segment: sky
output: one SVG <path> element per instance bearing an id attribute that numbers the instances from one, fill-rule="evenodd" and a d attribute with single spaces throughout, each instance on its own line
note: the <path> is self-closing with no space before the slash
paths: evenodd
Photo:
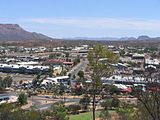
<path id="1" fill-rule="evenodd" d="M 0 0 L 0 23 L 5 23 L 3 24 L 9 23 L 18 24 L 25 29 L 32 32 L 36 32 L 40 33 L 56 38 L 62 38 L 85 37 L 136 37 L 140 35 L 147 35 L 153 37 L 160 36 L 160 0 Z"/>

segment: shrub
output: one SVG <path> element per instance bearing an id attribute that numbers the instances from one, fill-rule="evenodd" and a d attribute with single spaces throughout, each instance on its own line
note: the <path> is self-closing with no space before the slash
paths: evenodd
<path id="1" fill-rule="evenodd" d="M 69 105 L 68 108 L 69 112 L 72 114 L 78 114 L 80 109 L 81 109 L 80 105 L 76 104 L 71 104 L 73 105 Z"/>
<path id="2" fill-rule="evenodd" d="M 27 95 L 24 94 L 26 93 L 21 93 L 18 98 L 18 101 L 20 104 L 21 105 L 27 104 Z"/>

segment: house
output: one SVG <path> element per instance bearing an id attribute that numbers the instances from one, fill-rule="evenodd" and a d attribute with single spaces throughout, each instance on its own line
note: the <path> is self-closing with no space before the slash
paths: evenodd
<path id="1" fill-rule="evenodd" d="M 48 84 L 58 84 L 62 83 L 68 85 L 70 78 L 69 80 L 69 76 L 60 76 L 58 77 L 48 77 L 46 78 L 42 81 L 41 86 L 46 86 Z"/>
<path id="2" fill-rule="evenodd" d="M 34 65 L 27 65 L 13 64 L 0 64 L 0 72 L 10 73 L 8 72 L 15 73 L 19 73 L 26 74 L 24 73 L 31 74 L 36 74 L 40 73 L 44 74 L 49 72 L 49 66 L 44 66 L 38 65 L 32 66 Z"/>
<path id="3" fill-rule="evenodd" d="M 158 67 L 159 67 L 160 63 L 160 61 L 156 59 L 145 59 L 145 65 L 147 66 L 148 65 L 152 65 Z"/>

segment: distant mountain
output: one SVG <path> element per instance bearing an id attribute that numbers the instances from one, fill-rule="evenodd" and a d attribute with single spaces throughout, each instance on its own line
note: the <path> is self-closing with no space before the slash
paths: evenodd
<path id="1" fill-rule="evenodd" d="M 42 34 L 37 33 L 33 32 L 29 32 L 25 30 L 17 24 L 0 24 L 0 41 L 17 41 L 32 40 L 51 40 L 53 39 L 49 37 Z"/>
<path id="2" fill-rule="evenodd" d="M 125 41 L 136 40 L 136 38 L 134 37 L 123 37 L 118 40 L 120 41 Z"/>
<path id="3" fill-rule="evenodd" d="M 147 40 L 152 39 L 148 36 L 144 35 L 140 36 L 136 39 L 139 40 Z"/>
<path id="4" fill-rule="evenodd" d="M 98 41 L 96 40 L 101 41 L 115 41 L 119 39 L 120 38 L 108 37 L 94 37 L 96 38 L 92 37 L 76 37 L 72 38 L 62 38 L 65 40 L 91 40 Z"/>
<path id="5" fill-rule="evenodd" d="M 152 38 L 148 36 L 144 35 L 140 36 L 136 37 L 138 38 L 132 37 L 124 37 L 120 38 L 112 37 L 104 37 L 96 38 L 86 37 L 82 37 L 68 38 L 64 38 L 64 40 L 86 40 L 101 41 L 134 41 L 149 40 L 160 40 L 160 37 L 156 37 Z"/>

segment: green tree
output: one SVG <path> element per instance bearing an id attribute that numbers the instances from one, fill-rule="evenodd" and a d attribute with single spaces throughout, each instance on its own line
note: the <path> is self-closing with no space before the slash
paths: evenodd
<path id="1" fill-rule="evenodd" d="M 118 108 L 120 105 L 120 100 L 118 98 L 114 97 L 115 98 L 112 98 L 111 106 L 115 108 Z"/>
<path id="2" fill-rule="evenodd" d="M 74 73 L 73 78 L 74 80 L 76 77 Z"/>
<path id="3" fill-rule="evenodd" d="M 138 102 L 138 106 L 137 106 L 141 116 L 139 116 L 145 119 L 143 120 L 159 120 L 160 118 L 160 90 L 159 92 L 160 88 L 160 82 L 159 84 L 160 74 L 159 69 L 157 70 L 151 69 L 153 68 L 150 68 L 146 69 L 143 77 L 144 77 L 146 82 L 148 82 L 146 88 L 148 89 L 144 90 L 143 91 L 142 87 L 135 88 L 133 94 L 133 96 L 134 94 L 136 98 L 137 96 Z M 145 117 L 145 118 L 143 117 L 144 115 Z"/>
<path id="4" fill-rule="evenodd" d="M 7 87 L 10 87 L 12 83 L 13 80 L 12 77 L 8 76 L 3 79 L 3 84 L 5 85 L 5 89 Z"/>
<path id="5" fill-rule="evenodd" d="M 59 86 L 60 85 L 54 84 L 53 83 L 51 88 L 53 93 L 53 97 L 56 98 L 59 94 L 60 96 L 59 91 Z"/>
<path id="6" fill-rule="evenodd" d="M 12 82 L 12 80 L 13 82 L 12 77 L 8 76 L 4 78 L 0 77 L 0 90 L 1 92 L 4 91 L 5 88 L 10 87 L 11 87 Z"/>
<path id="7" fill-rule="evenodd" d="M 105 111 L 101 111 L 99 116 L 101 119 L 102 120 L 109 120 L 107 119 L 111 118 L 111 116 L 108 110 L 103 110 Z"/>
<path id="8" fill-rule="evenodd" d="M 51 120 L 68 120 L 67 111 L 66 107 L 65 107 L 63 102 L 58 102 L 58 103 L 51 106 L 50 117 L 51 115 Z"/>
<path id="9" fill-rule="evenodd" d="M 68 106 L 68 110 L 72 113 L 70 114 L 78 114 L 80 109 L 81 109 L 80 105 L 78 104 L 72 104 Z"/>
<path id="10" fill-rule="evenodd" d="M 59 53 L 53 53 L 55 54 L 50 54 L 49 57 L 49 59 L 57 58 L 61 56 L 61 54 Z"/>
<path id="11" fill-rule="evenodd" d="M 49 72 L 48 73 L 49 77 L 52 77 L 53 75 L 54 70 L 53 69 L 53 65 L 50 65 L 49 68 Z M 63 71 L 63 66 L 62 69 Z"/>
<path id="12" fill-rule="evenodd" d="M 65 88 L 66 88 L 64 84 L 62 83 L 60 83 L 59 88 L 59 93 L 62 97 L 63 96 L 65 92 Z"/>
<path id="13" fill-rule="evenodd" d="M 96 99 L 96 95 L 99 90 L 101 90 L 102 86 L 101 77 L 108 77 L 112 74 L 113 70 L 114 70 L 112 65 L 110 64 L 116 63 L 118 59 L 118 55 L 117 57 L 115 54 L 104 47 L 100 45 L 96 45 L 93 49 L 89 51 L 88 56 L 89 63 L 91 75 L 92 80 L 91 89 L 92 87 L 92 92 L 93 106 L 92 104 L 93 110 L 93 120 L 95 120 L 95 113 L 96 105 L 95 103 Z"/>
<path id="14" fill-rule="evenodd" d="M 69 60 L 69 52 L 66 52 L 65 55 L 67 63 Z"/>
<path id="15" fill-rule="evenodd" d="M 125 52 L 125 50 L 120 50 L 120 54 L 119 52 L 120 56 L 124 56 Z"/>
<path id="16" fill-rule="evenodd" d="M 116 94 L 116 95 L 120 94 L 120 90 L 118 89 L 119 88 L 113 85 L 110 85 L 110 90 L 109 91 L 111 95 Z"/>
<path id="17" fill-rule="evenodd" d="M 64 50 L 67 50 L 67 46 L 65 45 L 63 46 Z"/>
<path id="18" fill-rule="evenodd" d="M 77 59 L 76 57 L 73 61 L 74 65 L 78 65 L 76 64 L 80 63 L 80 56 L 78 54 Z"/>
<path id="19" fill-rule="evenodd" d="M 84 72 L 82 71 L 80 71 L 79 70 L 78 75 L 80 79 L 84 78 Z"/>
<path id="20" fill-rule="evenodd" d="M 2 92 L 3 91 L 5 87 L 4 86 L 3 78 L 1 76 L 0 78 L 0 92 Z"/>
<path id="21" fill-rule="evenodd" d="M 137 114 L 137 110 L 135 105 L 125 103 L 121 103 L 121 107 L 117 108 L 116 111 L 117 112 L 119 116 L 119 120 L 138 120 L 136 118 Z"/>
<path id="22" fill-rule="evenodd" d="M 107 85 L 103 85 L 103 89 L 102 94 L 103 92 L 102 97 L 103 98 L 108 97 L 108 96 L 112 97 L 112 95 L 116 95 L 120 94 L 120 89 L 118 89 L 115 85 L 111 85 L 105 84 Z"/>
<path id="23" fill-rule="evenodd" d="M 44 112 L 36 111 L 32 109 L 33 110 L 27 111 L 25 111 L 13 104 L 12 104 L 4 103 L 6 104 L 1 104 L 0 107 L 0 120 L 46 120 L 47 115 L 43 113 L 46 113 Z"/>
<path id="24" fill-rule="evenodd" d="M 39 87 L 42 81 L 41 76 L 41 74 L 37 74 L 35 78 L 33 79 L 32 83 L 34 87 L 34 90 Z"/>
<path id="25" fill-rule="evenodd" d="M 19 93 L 18 101 L 20 104 L 21 105 L 27 104 L 27 95 L 24 94 L 26 93 L 21 93 L 20 95 Z"/>
<path id="26" fill-rule="evenodd" d="M 53 93 L 53 97 L 56 98 L 58 96 L 63 96 L 65 92 L 66 88 L 66 86 L 62 83 L 58 84 L 60 85 L 54 84 L 50 84 L 47 88 L 51 90 Z M 65 101 L 65 98 L 64 99 Z"/>
<path id="27" fill-rule="evenodd" d="M 67 74 L 67 70 L 63 70 L 60 74 L 62 76 L 66 76 Z"/>
<path id="28" fill-rule="evenodd" d="M 83 96 L 84 97 L 80 99 L 79 104 L 83 106 L 81 107 L 85 110 L 89 109 L 88 108 L 89 103 L 91 102 L 90 98 L 87 94 Z"/>
<path id="29" fill-rule="evenodd" d="M 112 105 L 112 99 L 105 99 L 104 102 L 101 103 L 101 105 L 104 109 L 104 111 L 108 111 L 106 110 L 111 109 Z"/>

